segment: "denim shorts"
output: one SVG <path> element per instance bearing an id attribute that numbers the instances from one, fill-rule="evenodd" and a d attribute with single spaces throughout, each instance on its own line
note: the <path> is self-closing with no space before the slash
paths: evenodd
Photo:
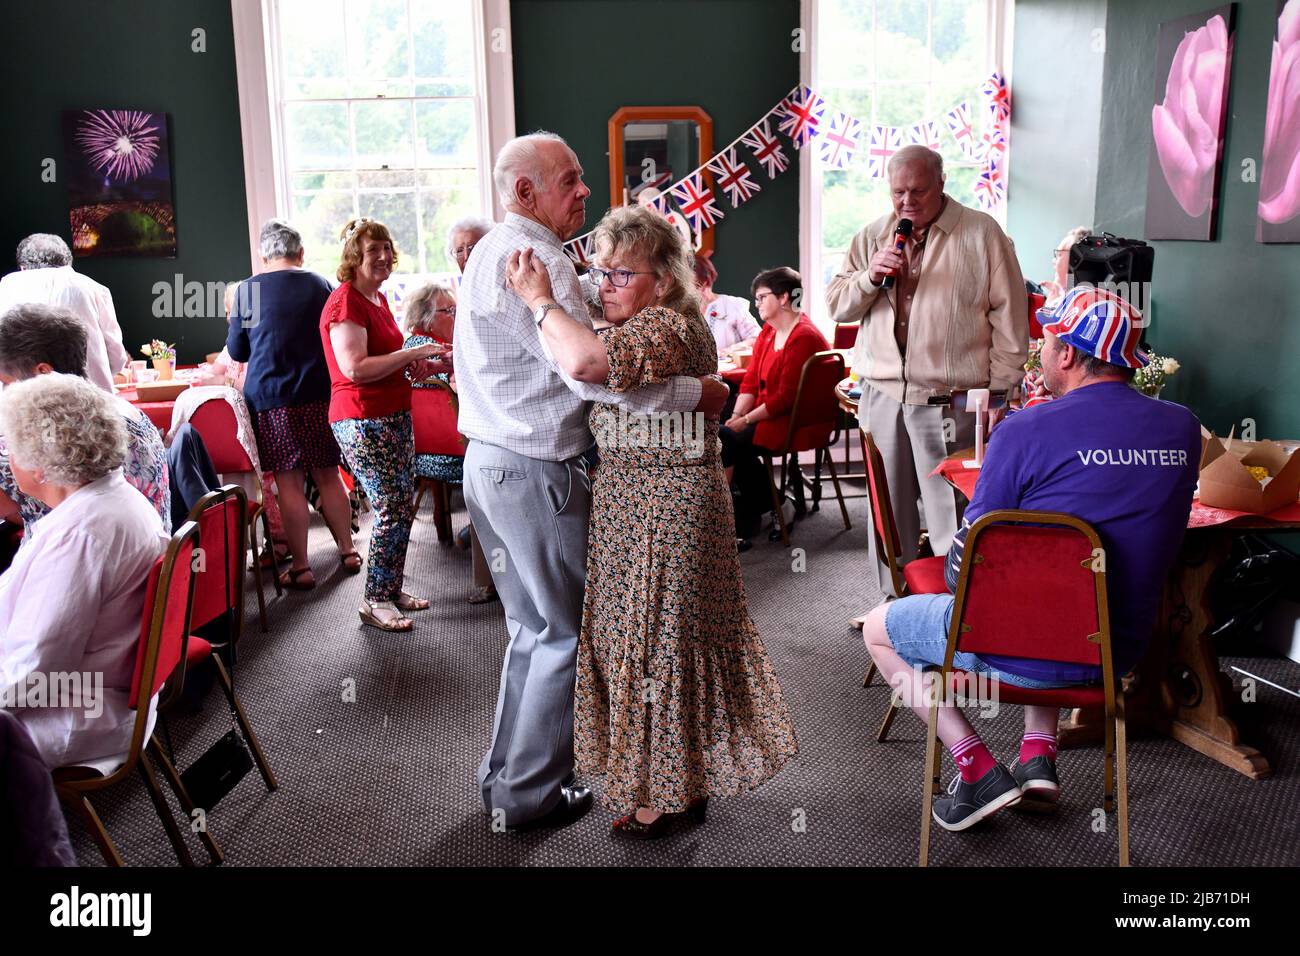
<path id="1" fill-rule="evenodd" d="M 954 594 L 921 594 L 903 597 L 889 604 L 885 619 L 885 625 L 891 644 L 902 659 L 911 666 L 926 665 L 942 666 L 946 650 L 954 603 Z M 978 674 L 985 674 L 1008 685 L 1031 689 L 1040 689 L 1075 686 L 1075 682 L 1048 682 L 999 670 L 973 653 L 958 651 L 954 656 L 954 668 Z"/>

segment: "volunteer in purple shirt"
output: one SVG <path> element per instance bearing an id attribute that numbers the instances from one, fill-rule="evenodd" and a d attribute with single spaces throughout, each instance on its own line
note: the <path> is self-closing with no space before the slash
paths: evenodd
<path id="1" fill-rule="evenodd" d="M 1112 644 L 1117 674 L 1126 673 L 1140 662 L 1150 638 L 1161 588 L 1182 539 L 1197 478 L 1201 434 L 1198 421 L 1185 407 L 1147 397 L 1130 387 L 1134 371 L 1149 361 L 1139 348 L 1141 316 L 1122 297 L 1083 285 L 1067 292 L 1046 326 L 1042 360 L 1045 383 L 1057 400 L 1024 411 L 1003 421 L 992 435 L 976 490 L 948 555 L 947 584 L 955 590 L 965 536 L 978 516 L 997 509 L 1047 510 L 1075 515 L 1094 525 L 1105 547 Z M 938 734 L 960 771 L 947 796 L 934 802 L 934 819 L 948 830 L 964 830 L 1003 807 L 1022 802 L 1037 809 L 1053 808 L 1061 790 L 1055 769 L 1057 708 L 1025 707 L 1025 734 L 1014 774 L 997 762 L 957 707 L 939 708 Z M 954 601 L 953 594 L 909 596 L 874 609 L 863 626 L 866 645 L 882 674 L 924 720 L 928 719 L 919 669 L 942 665 Z M 953 666 L 1023 688 L 1055 687 L 1100 681 L 1100 667 L 958 652 Z"/>

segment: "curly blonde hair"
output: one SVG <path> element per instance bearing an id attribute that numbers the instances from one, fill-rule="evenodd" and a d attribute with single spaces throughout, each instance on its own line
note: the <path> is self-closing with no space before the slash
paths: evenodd
<path id="1" fill-rule="evenodd" d="M 341 282 L 350 282 L 354 279 L 356 270 L 363 260 L 364 241 L 368 238 L 377 241 L 388 241 L 394 250 L 392 263 L 394 270 L 398 262 L 398 253 L 396 245 L 386 225 L 377 220 L 366 217 L 359 217 L 348 221 L 341 231 L 340 238 L 343 243 L 341 261 L 336 273 L 337 279 Z"/>
<path id="2" fill-rule="evenodd" d="M 24 468 L 44 472 L 46 482 L 59 486 L 78 487 L 103 477 L 123 464 L 128 450 L 128 434 L 124 420 L 112 397 L 80 376 L 50 372 L 10 385 L 0 393 L 0 430 L 5 434 L 11 459 Z"/>
<path id="3" fill-rule="evenodd" d="M 701 312 L 694 286 L 694 271 L 690 254 L 678 232 L 660 215 L 639 205 L 611 209 L 597 224 L 593 238 L 596 258 L 606 262 L 617 254 L 622 253 L 641 260 L 648 270 L 668 279 L 670 284 L 659 304 L 687 316 L 699 316 Z"/>

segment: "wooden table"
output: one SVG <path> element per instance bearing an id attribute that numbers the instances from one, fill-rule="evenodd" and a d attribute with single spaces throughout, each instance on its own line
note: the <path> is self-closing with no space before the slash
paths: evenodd
<path id="1" fill-rule="evenodd" d="M 140 401 L 137 392 L 133 388 L 116 391 L 117 396 L 140 408 L 160 431 L 165 435 L 170 428 L 175 400 L 160 402 L 148 402 Z"/>
<path id="2" fill-rule="evenodd" d="M 1209 524 L 1207 519 L 1235 513 L 1219 513 L 1194 502 L 1184 540 L 1165 586 L 1151 645 L 1145 659 L 1125 685 L 1126 722 L 1131 730 L 1152 730 L 1170 737 L 1251 778 L 1259 780 L 1272 774 L 1268 759 L 1255 748 L 1243 743 L 1236 723 L 1228 714 L 1228 701 L 1233 695 L 1231 678 L 1221 670 L 1210 634 L 1215 622 L 1208 602 L 1207 585 L 1229 557 L 1233 536 L 1248 531 L 1300 531 L 1300 504 L 1294 504 L 1267 515 L 1238 514 L 1225 522 Z M 1102 739 L 1104 720 L 1100 709 L 1074 710 L 1059 726 L 1059 744 L 1063 747 L 1097 743 Z M 948 463 L 973 458 L 973 448 L 950 455 L 938 471 L 969 499 L 979 474 L 978 470 L 955 469 Z"/>

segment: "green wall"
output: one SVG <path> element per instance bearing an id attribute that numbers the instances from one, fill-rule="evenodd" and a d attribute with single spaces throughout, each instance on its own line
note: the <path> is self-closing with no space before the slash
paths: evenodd
<path id="1" fill-rule="evenodd" d="M 5 18 L 6 48 L 0 75 L 0 113 L 5 119 L 5 135 L 0 141 L 0 272 L 14 269 L 13 250 L 23 235 L 49 231 L 70 239 L 67 192 L 62 181 L 43 183 L 41 162 L 48 157 L 63 165 L 62 110 L 92 108 L 130 108 L 169 113 L 178 258 L 88 258 L 75 260 L 75 268 L 110 287 L 129 351 L 156 335 L 177 343 L 181 361 L 201 361 L 204 354 L 222 347 L 226 326 L 221 314 L 204 318 L 155 318 L 153 285 L 182 273 L 185 281 L 214 282 L 243 278 L 250 270 L 240 125 L 229 0 L 188 0 L 177 4 L 130 0 L 52 0 L 39 4 L 8 4 Z M 191 52 L 191 30 L 206 30 L 206 53 Z"/>
<path id="2" fill-rule="evenodd" d="M 1224 435 L 1232 424 L 1253 417 L 1260 438 L 1300 438 L 1300 244 L 1260 244 L 1255 241 L 1258 183 L 1242 182 L 1242 160 L 1261 158 L 1272 43 L 1277 13 L 1276 0 L 1238 0 L 1217 237 L 1213 242 L 1155 242 L 1153 326 L 1148 337 L 1155 347 L 1178 358 L 1183 365 L 1163 395 L 1192 407 L 1205 425 Z M 1144 224 L 1147 166 L 1151 142 L 1151 111 L 1156 85 L 1154 58 L 1159 23 L 1213 8 L 1206 0 L 1146 0 L 1109 3 L 1095 226 L 1120 235 L 1140 238 Z"/>
<path id="3" fill-rule="evenodd" d="M 1053 264 L 1050 253 L 1069 229 L 1094 224 L 1104 51 L 1106 0 L 1016 0 L 1012 77 L 1014 102 L 1012 118 L 1008 231 L 1016 244 L 1020 265 L 1027 278 L 1040 282 L 1052 276 Z M 1059 81 L 1062 76 L 1071 77 L 1067 90 Z"/>
<path id="4" fill-rule="evenodd" d="M 576 151 L 592 191 L 585 230 L 593 227 L 609 206 L 607 119 L 620 107 L 630 105 L 699 105 L 713 118 L 715 151 L 741 134 L 799 82 L 798 54 L 791 50 L 791 32 L 799 26 L 799 0 L 665 0 L 649 3 L 638 0 L 514 0 L 511 5 L 517 133 L 546 129 L 562 135 Z M 798 266 L 798 170 L 793 156 L 791 167 L 772 182 L 759 165 L 752 166 L 763 191 L 735 211 L 721 195 L 718 206 L 726 216 L 715 229 L 719 291 L 747 296 L 751 279 L 761 269 L 778 265 Z"/>

